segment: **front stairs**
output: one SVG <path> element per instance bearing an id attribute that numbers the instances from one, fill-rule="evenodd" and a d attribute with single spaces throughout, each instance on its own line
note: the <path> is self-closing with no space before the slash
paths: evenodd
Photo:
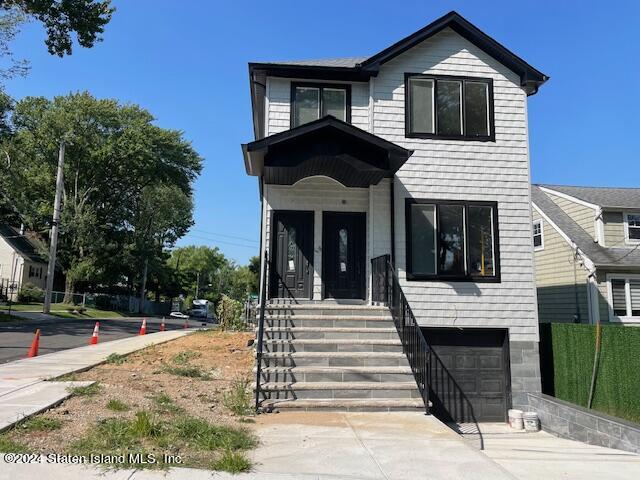
<path id="1" fill-rule="evenodd" d="M 417 410 L 425 408 L 389 311 L 387 307 L 318 302 L 301 304 L 283 303 L 270 303 L 266 305 L 260 390 L 260 405 L 263 411 L 291 409 L 299 410 L 378 411 Z"/>

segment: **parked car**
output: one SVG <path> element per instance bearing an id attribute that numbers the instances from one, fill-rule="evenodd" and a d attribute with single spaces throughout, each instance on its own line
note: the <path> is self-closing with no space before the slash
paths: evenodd
<path id="1" fill-rule="evenodd" d="M 183 313 L 178 311 L 173 311 L 175 312 L 171 312 L 169 316 L 175 318 L 185 319 L 189 319 L 189 315 Z"/>

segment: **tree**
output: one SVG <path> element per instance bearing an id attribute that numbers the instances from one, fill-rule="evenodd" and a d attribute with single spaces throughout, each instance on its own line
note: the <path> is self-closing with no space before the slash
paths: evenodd
<path id="1" fill-rule="evenodd" d="M 25 15 L 21 12 L 15 9 L 11 9 L 4 12 L 0 17 L 0 57 L 6 66 L 0 69 L 0 86 L 7 80 L 19 76 L 25 76 L 29 68 L 28 62 L 23 59 L 16 59 L 11 51 L 10 44 L 18 33 L 19 27 L 25 20 Z M 0 108 L 3 118 L 8 110 L 8 98 L 3 92 L 0 101 Z"/>
<path id="2" fill-rule="evenodd" d="M 37 19 L 45 26 L 47 36 L 45 40 L 49 54 L 61 56 L 72 54 L 73 35 L 81 47 L 92 48 L 96 42 L 101 41 L 104 28 L 110 21 L 115 10 L 110 4 L 110 0 L 0 0 L 0 9 L 11 14 Z"/>
<path id="3" fill-rule="evenodd" d="M 60 141 L 64 139 L 66 146 L 63 201 L 58 257 L 66 276 L 66 291 L 71 292 L 77 284 L 119 283 L 126 282 L 131 290 L 140 279 L 140 265 L 145 261 L 164 264 L 163 248 L 171 247 L 191 224 L 192 206 L 192 184 L 201 170 L 201 158 L 183 138 L 181 132 L 163 129 L 153 124 L 153 118 L 149 112 L 135 105 L 123 105 L 114 100 L 97 99 L 85 92 L 56 98 L 28 97 L 16 103 L 12 121 L 13 134 L 3 145 L 10 162 L 0 164 L 0 190 L 4 190 L 32 228 L 45 234 L 50 226 L 55 185 L 55 166 Z"/>

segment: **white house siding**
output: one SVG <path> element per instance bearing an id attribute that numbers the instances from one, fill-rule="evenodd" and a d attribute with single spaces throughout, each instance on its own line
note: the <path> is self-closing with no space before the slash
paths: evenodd
<path id="1" fill-rule="evenodd" d="M 390 236 L 389 231 L 389 180 L 384 180 L 377 186 L 372 187 L 373 216 L 369 212 L 370 201 L 368 188 L 347 188 L 336 181 L 325 177 L 312 177 L 302 180 L 292 186 L 264 185 L 264 198 L 266 206 L 265 231 L 266 239 L 271 239 L 271 213 L 275 210 L 297 210 L 314 212 L 314 266 L 313 299 L 321 299 L 323 294 L 321 279 L 322 258 L 321 254 L 322 236 L 322 211 L 365 212 L 367 216 L 367 232 L 373 227 L 373 236 L 367 235 L 366 256 L 367 279 L 369 278 L 370 260 L 372 250 L 374 256 L 389 253 Z M 271 243 L 267 240 L 264 244 L 268 250 Z M 369 288 L 367 284 L 367 299 Z M 373 226 L 370 222 L 373 217 Z"/>
<path id="2" fill-rule="evenodd" d="M 451 30 L 447 29 L 382 66 L 374 82 L 374 133 L 416 152 L 397 173 L 395 189 L 396 259 L 403 288 L 420 323 L 426 325 L 509 328 L 511 341 L 538 341 L 538 329 L 531 232 L 530 187 L 526 95 L 519 85 L 519 77 Z M 458 283 L 405 281 L 405 197 L 498 201 L 501 272 L 501 283 Z M 494 81 L 496 142 L 487 142 L 405 139 L 404 95 L 404 72 L 489 77 Z"/>

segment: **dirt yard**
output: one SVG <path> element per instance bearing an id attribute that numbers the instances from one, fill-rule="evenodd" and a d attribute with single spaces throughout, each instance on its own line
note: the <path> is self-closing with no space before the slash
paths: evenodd
<path id="1" fill-rule="evenodd" d="M 69 376 L 64 380 L 92 380 L 98 383 L 92 387 L 78 389 L 73 396 L 57 407 L 20 425 L 2 436 L 1 441 L 38 453 L 116 454 L 126 452 L 172 453 L 181 457 L 181 464 L 234 471 L 246 470 L 249 464 L 241 452 L 255 446 L 255 440 L 246 427 L 252 420 L 250 384 L 253 364 L 253 347 L 248 345 L 253 333 L 207 331 L 194 334 L 126 356 L 111 356 L 106 363 L 85 372 Z"/>

